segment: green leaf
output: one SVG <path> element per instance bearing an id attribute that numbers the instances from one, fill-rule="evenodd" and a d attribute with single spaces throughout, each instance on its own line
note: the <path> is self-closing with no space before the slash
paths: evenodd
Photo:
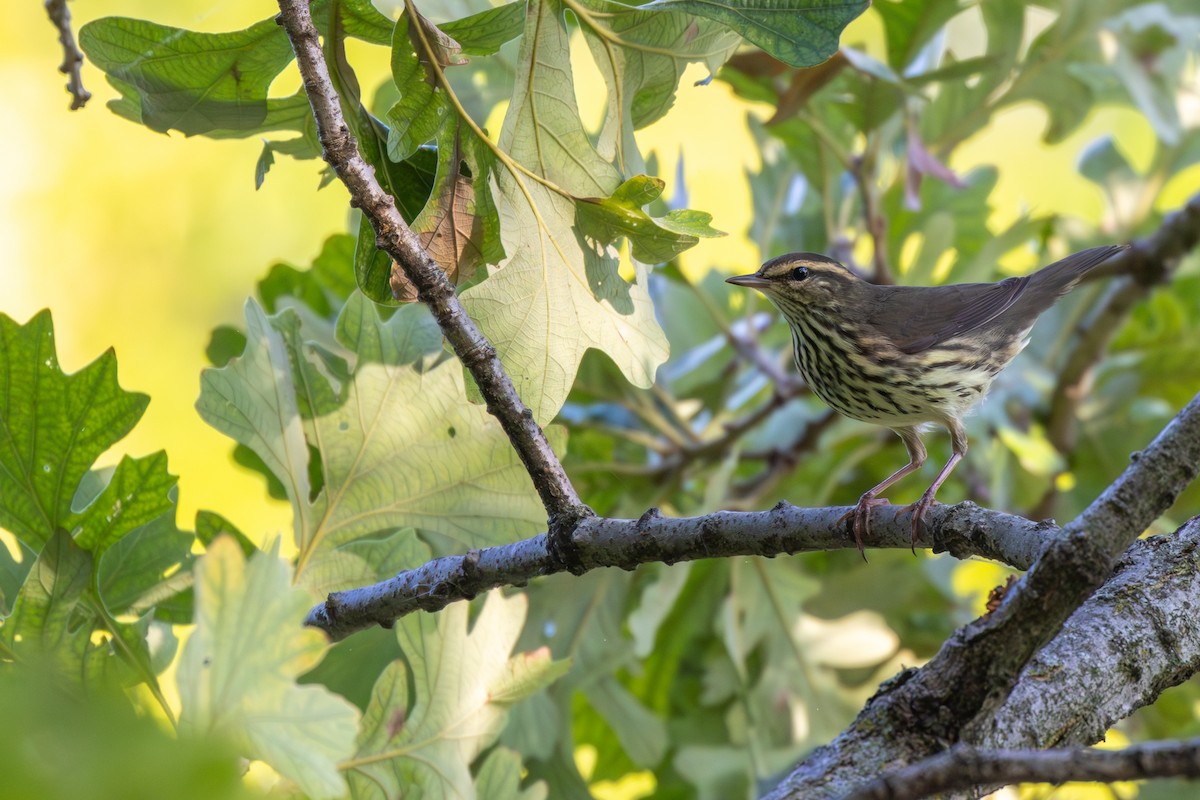
<path id="1" fill-rule="evenodd" d="M 12 611 L 12 605 L 28 573 L 36 559 L 35 555 L 18 542 L 17 557 L 12 554 L 7 547 L 0 548 L 0 617 L 7 617 Z"/>
<path id="2" fill-rule="evenodd" d="M 1105 27 L 1116 33 L 1118 46 L 1113 57 L 1113 71 L 1152 126 L 1160 141 L 1169 146 L 1177 145 L 1185 134 L 1177 103 L 1182 87 L 1179 80 L 1186 60 L 1194 57 L 1195 43 L 1200 35 L 1200 16 L 1174 13 L 1165 3 L 1146 3 L 1127 10 L 1106 23 Z"/>
<path id="3" fill-rule="evenodd" d="M 137 459 L 125 455 L 119 463 L 108 485 L 85 509 L 71 516 L 68 522 L 78 544 L 99 557 L 111 546 L 135 529 L 151 522 L 175 507 L 168 494 L 177 482 L 177 477 L 167 473 L 167 456 L 161 451 L 148 457 Z"/>
<path id="4" fill-rule="evenodd" d="M 801 67 L 814 66 L 829 58 L 838 48 L 838 39 L 844 27 L 865 11 L 870 3 L 865 0 L 711 0 L 654 0 L 641 8 L 672 10 L 694 14 L 725 24 L 776 58 L 792 66 Z"/>
<path id="5" fill-rule="evenodd" d="M 496 54 L 503 45 L 521 34 L 525 24 L 526 10 L 526 1 L 518 0 L 437 26 L 447 35 L 453 38 L 460 45 L 462 54 L 484 56 Z"/>
<path id="6" fill-rule="evenodd" d="M 364 214 L 358 220 L 357 242 L 354 257 L 354 267 L 358 288 L 371 300 L 378 303 L 391 303 L 395 301 L 391 294 L 392 259 L 383 251 L 377 248 L 375 231 Z"/>
<path id="7" fill-rule="evenodd" d="M 615 679 L 609 678 L 597 682 L 589 687 L 587 696 L 588 700 L 612 728 L 626 753 L 638 767 L 647 768 L 657 765 L 666 752 L 669 739 L 664 722 L 641 704 L 632 694 Z"/>
<path id="8" fill-rule="evenodd" d="M 292 47 L 273 19 L 264 20 L 244 30 L 218 34 L 200 33 L 131 18 L 109 17 L 90 22 L 80 30 L 80 44 L 90 60 L 119 82 L 118 88 L 131 90 L 140 108 L 140 122 L 161 133 L 174 128 L 190 136 L 218 129 L 241 130 L 258 128 L 267 116 L 267 90 L 274 79 L 293 58 Z"/>
<path id="9" fill-rule="evenodd" d="M 489 178 L 496 165 L 495 155 L 471 133 L 463 133 L 457 121 L 444 127 L 438 141 L 438 173 L 429 201 L 412 225 L 422 245 L 455 285 L 469 282 L 478 268 L 486 264 L 496 264 L 505 257 L 500 235 L 500 222 L 489 184 Z M 393 270 L 389 282 L 391 298 L 408 302 L 418 299 L 416 289 L 401 270 Z"/>
<path id="10" fill-rule="evenodd" d="M 442 347 L 442 332 L 430 314 L 419 311 L 398 312 L 394 322 L 382 323 L 376 309 L 359 294 L 350 299 L 343 308 L 337 320 L 336 331 L 338 340 L 364 360 L 394 366 L 415 365 L 425 357 L 437 353 Z"/>
<path id="11" fill-rule="evenodd" d="M 233 358 L 241 354 L 245 348 L 246 342 L 244 334 L 235 327 L 227 325 L 220 325 L 213 329 L 209 343 L 206 347 L 205 352 L 206 357 L 210 364 L 217 367 L 223 367 Z"/>
<path id="12" fill-rule="evenodd" d="M 260 190 L 265 180 L 266 175 L 274 164 L 274 145 L 268 141 L 264 141 L 264 147 L 256 164 L 255 171 L 255 188 Z"/>
<path id="13" fill-rule="evenodd" d="M 905 204 L 902 182 L 896 184 L 883 197 L 883 210 L 891 222 L 888 229 L 889 251 L 894 264 L 897 260 L 905 239 L 918 231 L 924 236 L 925 244 L 905 278 L 905 282 L 915 284 L 932 282 L 932 274 L 938 260 L 945 251 L 952 247 L 963 253 L 977 253 L 996 237 L 988 226 L 988 199 L 999 177 L 994 167 L 979 167 L 964 176 L 965 188 L 955 188 L 942 181 L 926 182 L 922 189 L 922 208 L 914 210 Z"/>
<path id="14" fill-rule="evenodd" d="M 316 595 L 325 597 L 329 593 L 372 584 L 391 577 L 404 570 L 420 566 L 430 559 L 430 548 L 418 538 L 414 529 L 404 528 L 378 538 L 356 539 L 335 547 L 323 549 L 305 570 L 302 583 Z"/>
<path id="15" fill-rule="evenodd" d="M 122 391 L 117 382 L 115 355 L 110 351 L 74 375 L 65 375 L 58 365 L 50 313 L 43 310 L 22 327 L 0 313 L 0 382 L 8 388 L 0 397 L 0 526 L 11 532 L 36 553 L 59 527 L 70 527 L 71 503 L 77 487 L 96 458 L 129 432 L 145 410 L 149 399 L 144 395 Z"/>
<path id="16" fill-rule="evenodd" d="M 945 24 L 961 10 L 958 0 L 880 0 L 872 6 L 883 22 L 887 49 L 888 62 L 896 71 L 904 72 L 923 47 L 944 28 Z"/>
<path id="17" fill-rule="evenodd" d="M 121 467 L 95 470 L 85 475 L 72 502 L 73 508 L 83 508 L 82 515 L 91 515 L 92 522 L 85 525 L 77 523 L 76 542 L 80 543 L 90 536 L 98 567 L 94 570 L 93 585 L 109 616 L 136 615 L 143 618 L 152 608 L 154 618 L 182 624 L 190 623 L 192 615 L 190 590 L 193 535 L 178 529 L 175 522 L 177 490 L 171 487 L 175 478 L 166 473 L 165 455 L 159 454 L 145 459 L 132 459 L 124 477 Z M 120 513 L 112 513 L 113 497 L 121 498 L 119 487 L 139 475 L 149 479 L 143 485 L 158 485 L 162 495 L 150 491 L 148 498 L 134 497 L 122 504 Z M 127 532 L 97 548 L 96 530 L 110 532 L 118 527 Z M 136 625 L 144 634 L 150 628 L 150 617 Z M 138 513 L 137 507 L 156 508 L 158 513 Z M 112 521 L 96 524 L 101 515 L 112 517 Z M 112 629 L 112 619 L 104 619 L 103 627 Z"/>
<path id="18" fill-rule="evenodd" d="M 509 657 L 524 623 L 527 601 L 521 594 L 506 599 L 498 591 L 490 594 L 468 633 L 468 605 L 454 604 L 437 615 L 413 614 L 397 622 L 397 637 L 407 664 L 397 662 L 388 667 L 378 681 L 363 720 L 356 753 L 348 776 L 354 798 L 385 798 L 416 790 L 429 799 L 476 796 L 469 765 L 497 739 L 506 722 L 509 706 L 554 681 L 569 668 L 569 662 L 553 661 L 546 648 Z"/>
<path id="19" fill-rule="evenodd" d="M 294 507 L 300 508 L 309 498 L 308 449 L 300 419 L 288 353 L 281 337 L 270 326 L 260 307 L 252 301 L 246 301 L 246 347 L 242 355 L 221 368 L 205 370 L 201 375 L 201 394 L 197 404 L 198 413 L 211 425 L 252 450 L 263 462 L 268 470 L 283 482 L 287 497 Z M 297 514 L 296 525 L 301 523 Z"/>
<path id="20" fill-rule="evenodd" d="M 1112 7 L 1109 3 L 1070 3 L 1064 5 L 1061 12 L 1054 22 L 1035 37 L 1023 59 L 1021 81 L 1013 83 L 1012 89 L 1003 95 L 999 105 L 1006 106 L 1026 100 L 1034 100 L 1044 106 L 1050 119 L 1043 139 L 1049 144 L 1061 142 L 1082 123 L 1097 101 L 1097 86 L 1111 77 L 1112 69 L 1107 65 L 1100 43 L 1099 31 L 1111 15 Z M 989 24 L 996 22 L 996 16 L 1013 11 L 997 5 L 990 12 L 984 11 Z"/>
<path id="21" fill-rule="evenodd" d="M 329 8 L 333 8 L 339 13 L 342 33 L 378 45 L 387 45 L 390 41 L 394 24 L 392 20 L 383 14 L 372 4 L 371 0 L 316 0 L 312 4 L 312 14 L 314 22 L 323 35 L 327 35 L 328 29 Z"/>
<path id="22" fill-rule="evenodd" d="M 503 747 L 497 747 L 488 753 L 478 771 L 475 788 L 476 797 L 492 800 L 544 800 L 548 796 L 547 787 L 543 782 L 537 781 L 522 789 L 521 785 L 524 775 L 524 770 L 520 754 Z"/>
<path id="23" fill-rule="evenodd" d="M 224 535 L 230 536 L 237 541 L 246 557 L 252 556 L 259 548 L 239 529 L 231 522 L 223 516 L 212 511 L 202 510 L 197 512 L 196 521 L 196 537 L 208 548 L 219 536 Z"/>
<path id="24" fill-rule="evenodd" d="M 623 236 L 628 238 L 634 259 L 646 263 L 659 263 L 671 260 L 674 256 L 698 243 L 700 237 L 710 238 L 726 235 L 710 227 L 711 214 L 688 210 L 673 210 L 665 218 L 652 218 L 642 207 L 659 198 L 665 184 L 661 179 L 640 175 L 625 181 L 609 198 L 581 198 L 576 205 L 576 223 L 585 234 L 606 245 Z"/>
<path id="25" fill-rule="evenodd" d="M 662 118 L 673 104 L 680 79 L 690 63 L 703 62 L 712 74 L 728 59 L 741 41 L 741 37 L 720 23 L 670 11 L 649 11 L 600 0 L 584 0 L 574 9 L 594 60 L 604 76 L 608 89 L 608 109 L 599 140 L 599 150 L 606 156 L 612 156 L 624 175 L 644 170 L 633 132 Z"/>
<path id="26" fill-rule="evenodd" d="M 119 615 L 130 613 L 141 615 L 152 609 L 155 618 L 175 624 L 190 624 L 192 618 L 191 567 L 195 557 L 190 552 L 196 537 L 178 529 L 175 523 L 175 505 L 173 501 L 168 511 L 152 521 L 134 530 L 109 548 L 100 562 L 96 580 L 98 592 L 106 607 L 112 614 Z"/>
<path id="27" fill-rule="evenodd" d="M 560 0 L 537 0 L 530 5 L 521 47 L 514 91 L 499 138 L 499 147 L 525 166 L 576 196 L 608 196 L 621 182 L 619 172 L 595 150 L 580 120 L 569 56 L 569 40 Z"/>
<path id="28" fill-rule="evenodd" d="M 643 388 L 651 385 L 658 367 L 667 357 L 667 343 L 655 315 L 648 288 L 649 270 L 645 265 L 636 265 L 636 282 L 631 285 L 620 276 L 614 252 L 597 253 L 571 225 L 576 204 L 538 185 L 501 173 L 501 218 L 516 224 L 504 232 L 504 249 L 512 255 L 497 273 L 462 293 L 463 304 L 496 348 L 519 393 L 541 425 L 547 424 L 558 413 L 570 390 L 583 355 L 589 347 L 599 349 L 611 358 L 630 382 Z"/>
<path id="29" fill-rule="evenodd" d="M 156 697 L 161 697 L 155 678 L 146 636 L 150 621 L 148 617 L 133 626 L 113 620 L 97 600 L 93 587 L 96 562 L 92 554 L 77 546 L 66 531 L 61 529 L 46 544 L 17 596 L 13 612 L 0 630 L 0 644 L 19 663 L 49 666 L 55 675 L 89 690 L 147 682 Z M 103 632 L 100 638 L 92 639 L 96 631 Z"/>
<path id="30" fill-rule="evenodd" d="M 552 188 L 511 167 L 498 171 L 498 207 L 507 262 L 485 280 L 463 292 L 463 303 L 497 349 L 521 396 L 542 425 L 553 419 L 565 400 L 585 351 L 593 347 L 604 351 L 636 386 L 650 386 L 656 368 L 666 357 L 666 342 L 655 318 L 647 287 L 647 269 L 638 267 L 636 284 L 630 285 L 620 276 L 614 252 L 587 243 L 574 228 L 575 196 L 609 196 L 621 183 L 616 169 L 593 149 L 578 116 L 568 56 L 569 48 L 560 5 L 552 0 L 532 5 L 522 43 L 515 92 L 500 135 L 500 149 L 558 187 Z"/>
<path id="31" fill-rule="evenodd" d="M 353 269 L 353 260 L 355 245 L 355 238 L 348 234 L 335 234 L 326 239 L 320 252 L 312 262 L 311 269 L 317 282 L 342 303 L 356 290 L 356 284 Z"/>
<path id="32" fill-rule="evenodd" d="M 444 92 L 438 90 L 437 82 L 417 54 L 421 47 L 421 43 L 407 13 L 397 22 L 393 36 L 391 64 L 393 79 L 401 97 L 386 114 L 391 127 L 388 136 L 388 157 L 397 162 L 404 161 L 422 145 L 432 141 L 449 117 L 449 105 Z"/>
<path id="33" fill-rule="evenodd" d="M 274 313 L 280 309 L 280 299 L 287 298 L 297 300 L 312 309 L 318 316 L 329 317 L 333 315 L 333 306 L 323 287 L 312 270 L 297 268 L 288 264 L 276 263 L 270 269 L 266 277 L 258 282 L 258 295 L 267 313 Z"/>
<path id="34" fill-rule="evenodd" d="M 348 543 L 384 531 L 406 528 L 437 532 L 466 548 L 506 542 L 544 527 L 544 514 L 526 473 L 498 423 L 483 408 L 466 402 L 461 368 L 456 362 L 438 357 L 442 340 L 425 307 L 402 307 L 385 323 L 367 299 L 356 294 L 347 304 L 337 327 L 345 345 L 356 347 L 354 371 L 345 375 L 335 356 L 308 341 L 296 312 L 288 310 L 269 320 L 254 302 L 247 306 L 248 350 L 223 369 L 204 372 L 198 408 L 208 423 L 254 450 L 284 485 L 295 514 L 296 541 L 300 551 L 299 579 L 308 580 L 307 570 Z M 310 441 L 319 460 L 323 485 L 315 492 L 308 465 Z M 561 431 L 550 430 L 551 441 L 562 448 Z"/>
<path id="35" fill-rule="evenodd" d="M 161 657 L 153 660 L 147 638 L 153 617 L 148 614 L 131 624 L 106 617 L 97 627 L 104 632 L 98 644 L 90 642 L 83 652 L 82 664 L 78 667 L 85 686 L 132 686 L 144 680 L 150 684 L 155 695 L 162 696 L 155 677 L 155 660 L 163 669 L 166 665 Z M 167 637 L 168 650 L 175 644 Z"/>
<path id="36" fill-rule="evenodd" d="M 1081 175 L 1101 187 L 1106 192 L 1110 206 L 1120 218 L 1131 219 L 1135 218 L 1144 189 L 1145 179 L 1134 170 L 1111 136 L 1103 136 L 1087 145 L 1079 160 L 1078 170 Z"/>
<path id="37" fill-rule="evenodd" d="M 358 632 L 352 637 L 332 645 L 318 666 L 301 677 L 301 684 L 318 683 L 345 698 L 364 711 L 368 706 L 375 683 L 388 665 L 403 658 L 393 630 L 380 627 L 374 627 Z M 430 557 L 426 548 L 425 561 Z"/>
<path id="38" fill-rule="evenodd" d="M 91 554 L 76 545 L 67 532 L 60 529 L 46 542 L 18 594 L 11 614 L 0 629 L 0 641 L 6 650 L 25 662 L 45 658 L 64 674 L 78 676 L 79 666 L 90 646 L 91 625 L 71 624 L 88 588 L 94 561 Z"/>
<path id="39" fill-rule="evenodd" d="M 386 114 L 390 124 L 387 159 L 396 160 L 408 158 L 431 139 L 437 138 L 437 166 L 431 189 L 424 194 L 419 214 L 407 216 L 422 243 L 455 284 L 466 282 L 481 263 L 497 263 L 503 256 L 499 234 L 499 221 L 488 182 L 495 158 L 488 147 L 464 127 L 439 83 L 438 72 L 444 65 L 458 63 L 457 43 L 410 8 L 396 25 L 392 49 L 393 80 L 400 97 Z M 390 259 L 375 251 L 374 234 L 365 221 L 360 223 L 360 247 L 356 259 L 356 273 L 360 287 L 372 300 L 380 303 L 411 302 L 417 299 L 417 291 L 401 270 L 394 268 Z"/>
<path id="40" fill-rule="evenodd" d="M 331 80 L 347 110 L 346 121 L 357 140 L 361 156 L 371 166 L 385 191 L 395 199 L 397 208 L 406 221 L 411 222 L 425 204 L 432 186 L 436 159 L 433 153 L 419 148 L 421 140 L 405 146 L 405 158 L 395 158 L 388 155 L 397 134 L 371 115 L 362 103 L 360 85 L 346 56 L 343 33 L 352 20 L 352 9 L 335 2 L 326 18 L 331 32 L 324 39 L 324 53 L 330 68 Z M 386 302 L 387 282 L 391 261 L 376 245 L 375 233 L 364 216 L 360 216 L 354 263 L 356 280 L 371 296 Z M 407 109 L 419 118 L 424 108 Z M 407 129 L 402 129 L 402 141 L 408 142 Z M 398 120 L 404 126 L 409 126 L 409 119 L 403 117 Z M 407 38 L 399 31 L 398 42 Z M 411 132 L 414 137 L 418 135 L 419 127 Z M 420 69 L 410 76 L 415 78 Z"/>
<path id="41" fill-rule="evenodd" d="M 0 730 L 0 766 L 4 796 L 12 800 L 56 800 L 87 797 L 91 800 L 119 800 L 168 796 L 175 800 L 250 800 L 263 797 L 243 781 L 244 763 L 240 763 L 235 750 L 226 741 L 181 744 L 177 736 L 155 715 L 133 705 L 122 691 L 67 692 L 49 671 L 36 664 L 29 667 L 7 667 L 0 683 L 0 716 L 6 723 Z M 52 743 L 53 757 L 47 756 L 34 743 Z"/>
<path id="42" fill-rule="evenodd" d="M 217 539 L 196 566 L 196 627 L 185 646 L 176 677 L 183 710 L 179 726 L 181 736 L 205 739 L 215 736 L 232 738 L 248 757 L 260 759 L 296 784 L 303 793 L 315 798 L 341 797 L 347 787 L 336 765 L 352 752 L 359 714 L 352 705 L 318 685 L 298 686 L 295 677 L 316 665 L 327 645 L 321 632 L 300 625 L 311 603 L 309 594 L 291 585 L 291 570 L 276 552 L 259 552 L 246 561 L 237 543 L 231 537 Z"/>
<path id="43" fill-rule="evenodd" d="M 430 148 L 420 148 L 407 160 L 397 163 L 388 158 L 380 141 L 374 136 L 372 140 L 377 146 L 373 164 L 382 165 L 386 180 L 385 187 L 390 195 L 394 197 L 403 218 L 411 224 L 426 205 L 435 182 L 438 153 Z M 375 302 L 391 304 L 395 302 L 389 284 L 393 263 L 388 255 L 376 247 L 376 233 L 365 216 L 360 216 L 353 262 L 356 285 Z"/>
<path id="44" fill-rule="evenodd" d="M 455 361 L 436 358 L 406 364 L 414 342 L 431 342 L 440 351 L 440 338 L 432 339 L 428 311 L 419 305 L 401 309 L 385 323 L 362 297 L 347 304 L 346 314 L 360 314 L 375 330 L 358 339 L 358 364 L 337 408 L 313 419 L 306 429 L 321 451 L 326 486 L 307 511 L 309 536 L 301 541 L 302 560 L 316 550 L 337 547 L 350 540 L 382 530 L 410 527 L 441 533 L 465 547 L 477 547 L 509 541 L 544 527 L 544 514 L 525 471 L 498 423 L 481 407 L 466 403 L 461 367 Z M 552 443 L 562 448 L 561 431 L 548 431 Z M 299 346 L 299 336 L 289 331 L 290 346 Z"/>

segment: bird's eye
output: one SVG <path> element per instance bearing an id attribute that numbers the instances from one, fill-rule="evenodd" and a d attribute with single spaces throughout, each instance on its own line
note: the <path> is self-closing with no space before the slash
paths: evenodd
<path id="1" fill-rule="evenodd" d="M 805 280 L 809 275 L 809 268 L 801 266 L 793 269 L 790 274 L 792 280 L 797 281 Z"/>

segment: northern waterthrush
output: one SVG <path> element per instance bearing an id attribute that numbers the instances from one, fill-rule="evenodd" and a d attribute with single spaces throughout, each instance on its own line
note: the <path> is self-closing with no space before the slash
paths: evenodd
<path id="1" fill-rule="evenodd" d="M 915 287 L 871 284 L 829 257 L 812 253 L 790 253 L 767 262 L 754 274 L 727 278 L 729 283 L 761 290 L 781 312 L 791 328 L 795 362 L 812 391 L 835 410 L 850 418 L 889 427 L 904 441 L 910 462 L 861 496 L 855 508 L 842 519 L 853 516 L 853 536 L 861 554 L 872 506 L 888 503 L 879 494 L 923 465 L 928 455 L 917 431 L 928 422 L 944 426 L 951 435 L 952 455 L 919 501 L 910 506 L 914 549 L 923 516 L 932 505 L 937 491 L 968 449 L 962 417 L 986 394 L 995 376 L 1022 350 L 1036 319 L 1092 269 L 1126 247 L 1104 246 L 1075 253 L 1028 276 L 1008 278 L 997 283 Z"/>

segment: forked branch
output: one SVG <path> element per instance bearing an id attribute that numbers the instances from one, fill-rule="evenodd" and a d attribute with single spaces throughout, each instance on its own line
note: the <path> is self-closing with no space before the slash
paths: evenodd
<path id="1" fill-rule="evenodd" d="M 594 514 L 580 499 L 530 409 L 520 399 L 496 352 L 461 305 L 453 286 L 400 214 L 393 197 L 381 187 L 372 169 L 359 154 L 356 142 L 347 125 L 322 52 L 318 32 L 313 23 L 308 0 L 279 0 L 280 14 L 278 20 L 290 39 L 314 116 L 325 160 L 330 164 L 351 195 L 351 205 L 360 208 L 376 232 L 378 247 L 399 264 L 418 293 L 418 298 L 429 307 L 451 347 L 472 376 L 487 402 L 487 409 L 498 420 L 526 468 L 548 514 L 551 556 L 573 571 L 576 560 L 567 545 L 578 521 Z"/>

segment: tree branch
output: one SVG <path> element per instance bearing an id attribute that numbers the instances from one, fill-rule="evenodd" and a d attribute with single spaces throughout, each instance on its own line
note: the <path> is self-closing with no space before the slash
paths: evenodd
<path id="1" fill-rule="evenodd" d="M 876 156 L 871 140 L 863 154 L 853 157 L 848 169 L 859 191 L 863 208 L 863 218 L 872 241 L 873 253 L 873 268 L 870 279 L 875 284 L 894 284 L 895 280 L 888 262 L 887 243 L 887 221 L 880 207 L 878 193 L 873 185 Z"/>
<path id="2" fill-rule="evenodd" d="M 982 750 L 961 744 L 926 760 L 884 776 L 847 796 L 845 800 L 913 800 L 942 792 L 982 785 L 1005 785 L 1024 782 L 1044 782 L 1087 781 L 1108 782 L 1169 777 L 1200 778 L 1200 738 L 1176 742 L 1153 742 L 1114 751 L 1080 748 L 1048 750 Z"/>
<path id="3" fill-rule="evenodd" d="M 1163 691 L 1191 677 L 1200 665 L 1200 617 L 1195 612 L 1195 600 L 1200 594 L 1200 571 L 1195 568 L 1200 543 L 1200 517 L 1194 517 L 1173 534 L 1136 541 L 1121 558 L 1114 576 L 1069 618 L 1060 633 L 1028 662 L 1009 697 L 991 714 L 975 720 L 964 732 L 964 740 L 980 746 L 1008 748 L 1041 748 L 1099 742 L 1110 727 L 1140 707 L 1153 703 Z"/>
<path id="4" fill-rule="evenodd" d="M 1005 700 L 1026 662 L 1059 630 L 1065 620 L 1110 576 L 1115 558 L 1165 510 L 1200 470 L 1200 395 L 1178 414 L 1110 487 L 1044 548 L 1033 567 L 1006 595 L 996 611 L 957 630 L 930 662 L 920 669 L 904 672 L 882 687 L 847 730 L 799 765 L 768 797 L 774 800 L 839 796 L 849 791 L 864 775 L 876 775 L 892 765 L 919 761 L 960 739 L 962 729 L 977 717 L 984 718 Z"/>
<path id="5" fill-rule="evenodd" d="M 835 525 L 849 509 L 842 507 L 806 509 L 781 503 L 768 512 L 719 512 L 691 518 L 666 518 L 653 508 L 637 520 L 593 517 L 580 521 L 571 542 L 583 571 L 604 567 L 634 568 L 641 564 L 737 556 L 765 556 L 856 547 L 848 525 Z M 512 544 L 470 551 L 465 555 L 439 558 L 375 585 L 332 594 L 309 613 L 306 624 L 323 629 L 334 641 L 373 625 L 389 627 L 396 618 L 418 610 L 435 611 L 501 585 L 522 586 L 533 578 L 562 571 L 563 567 L 548 553 L 546 533 Z M 1001 560 L 1019 568 L 1027 568 L 1058 530 L 1052 525 L 980 508 L 969 502 L 952 506 L 936 505 L 926 518 L 934 552 L 947 551 L 960 558 L 976 555 Z M 910 549 L 912 528 L 896 506 L 877 509 L 866 544 L 874 548 Z"/>
<path id="6" fill-rule="evenodd" d="M 65 0 L 45 0 L 44 7 L 52 23 L 58 30 L 60 44 L 63 51 L 63 60 L 58 69 L 69 78 L 67 88 L 72 97 L 71 110 L 82 109 L 91 98 L 91 93 L 84 88 L 81 73 L 81 66 L 84 60 L 84 56 L 77 46 L 71 26 L 71 15 Z"/>
<path id="7" fill-rule="evenodd" d="M 1131 248 L 1100 266 L 1106 273 L 1120 276 L 1110 290 L 1100 311 L 1094 315 L 1083 330 L 1061 369 L 1052 397 L 1047 425 L 1047 438 L 1060 454 L 1069 455 L 1076 446 L 1078 408 L 1088 393 L 1093 371 L 1105 354 L 1111 341 L 1133 308 L 1147 296 L 1155 286 L 1169 280 L 1175 262 L 1200 242 L 1200 192 L 1180 209 L 1167 217 L 1155 233 L 1134 242 Z M 1030 516 L 1051 516 L 1056 496 L 1055 482 L 1051 481 L 1047 492 L 1032 511 Z M 1088 280 L 1096 278 L 1099 268 L 1088 274 Z"/>
<path id="8" fill-rule="evenodd" d="M 343 117 L 339 97 L 333 87 L 307 0 L 279 0 L 280 14 L 277 20 L 290 39 L 314 116 L 325 160 L 332 166 L 350 194 L 352 206 L 360 208 L 377 234 L 377 246 L 398 263 L 417 290 L 419 299 L 428 305 L 448 342 L 473 377 L 487 403 L 487 410 L 496 417 L 524 464 L 548 514 L 551 555 L 567 569 L 575 572 L 577 565 L 569 544 L 577 522 L 595 514 L 581 501 L 530 409 L 521 401 L 495 350 L 460 304 L 455 289 L 399 213 L 394 200 L 377 182 L 373 169 L 360 157 L 356 142 Z"/>

